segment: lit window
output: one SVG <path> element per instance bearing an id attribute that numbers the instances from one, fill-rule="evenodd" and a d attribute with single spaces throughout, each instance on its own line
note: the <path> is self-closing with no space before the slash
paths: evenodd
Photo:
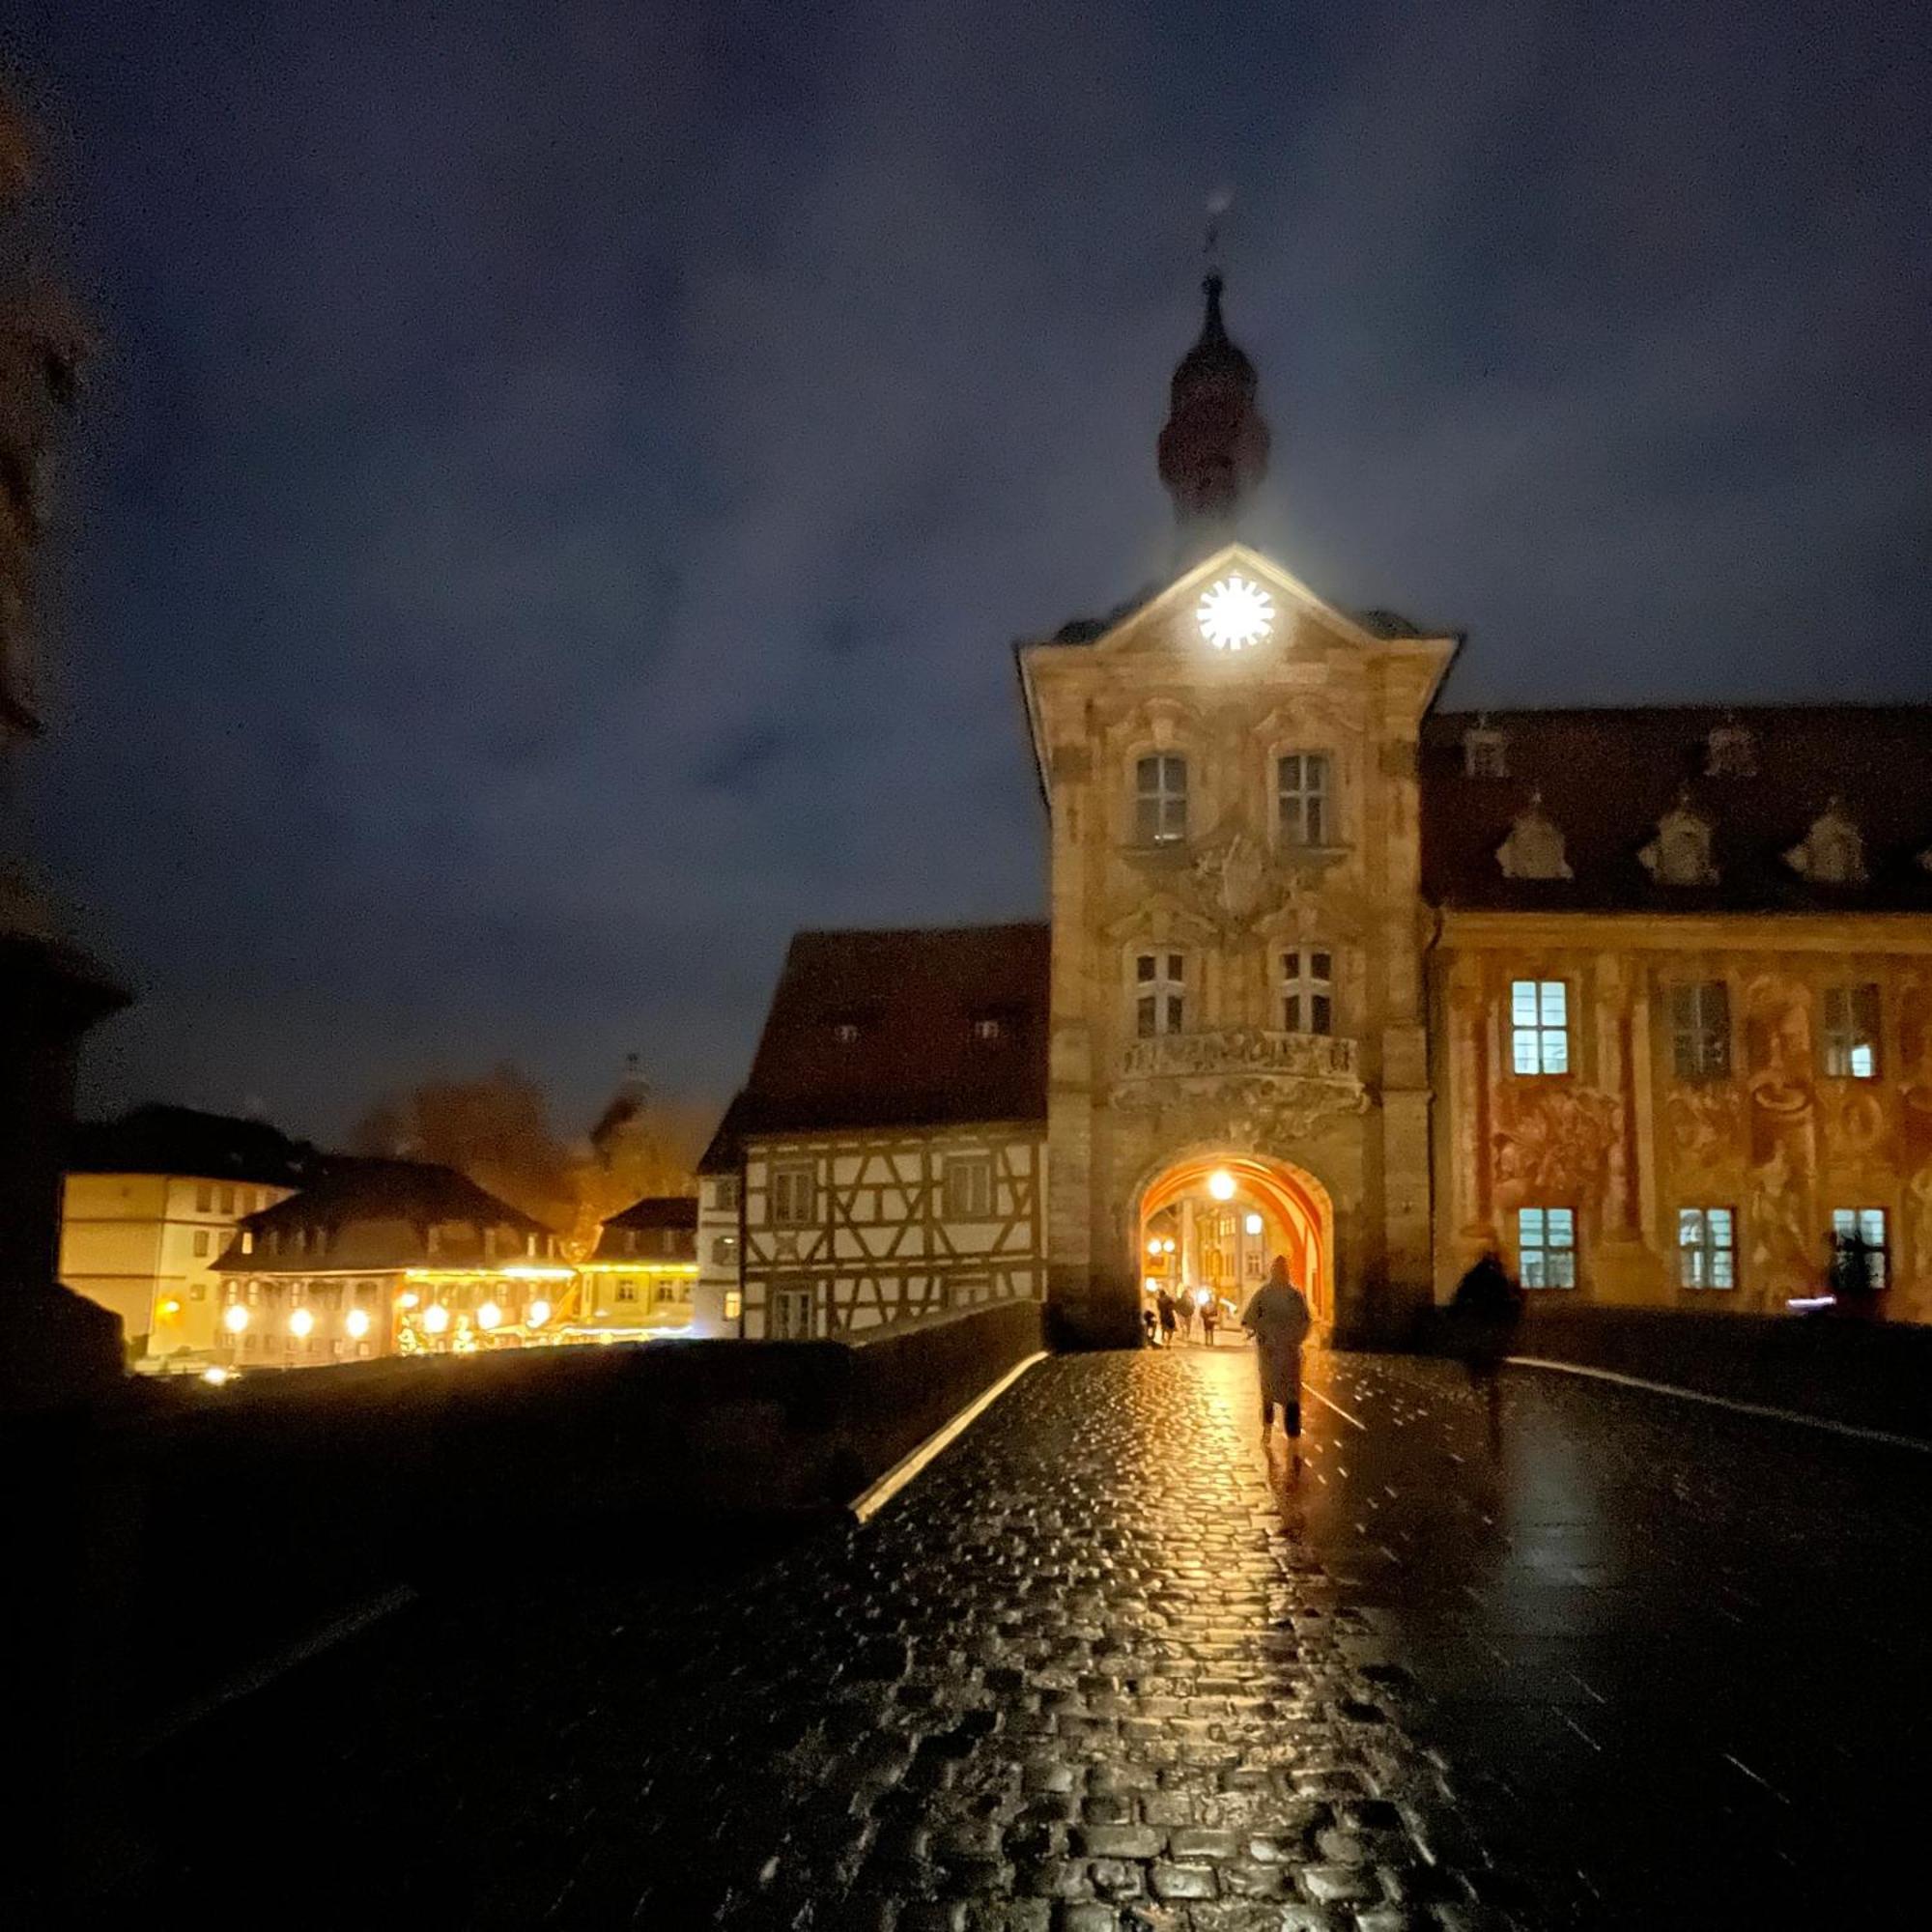
<path id="1" fill-rule="evenodd" d="M 1678 1244 L 1680 1287 L 1696 1290 L 1730 1290 L 1736 1286 L 1733 1211 L 1727 1208 L 1680 1208 Z"/>
<path id="2" fill-rule="evenodd" d="M 739 1208 L 740 1186 L 738 1176 L 728 1176 L 718 1179 L 713 1185 L 713 1207 L 724 1211 L 734 1211 Z"/>
<path id="3" fill-rule="evenodd" d="M 1574 1289 L 1576 1285 L 1575 1218 L 1572 1208 L 1521 1208 L 1518 1213 L 1520 1277 L 1525 1289 Z"/>
<path id="4" fill-rule="evenodd" d="M 741 1292 L 732 1289 L 725 1293 L 724 1305 L 724 1316 L 726 1321 L 735 1321 L 741 1320 L 743 1309 L 743 1299 Z"/>
<path id="5" fill-rule="evenodd" d="M 736 1267 L 738 1256 L 738 1239 L 736 1236 L 725 1235 L 715 1237 L 712 1246 L 712 1261 L 715 1267 Z"/>
<path id="6" fill-rule="evenodd" d="M 619 1279 L 615 1291 L 615 1299 L 619 1302 L 632 1303 L 638 1300 L 637 1283 L 628 1279 Z"/>
<path id="7" fill-rule="evenodd" d="M 1281 954 L 1283 1028 L 1287 1032 L 1327 1035 L 1332 1032 L 1333 1012 L 1332 955 L 1328 951 L 1297 950 Z"/>
<path id="8" fill-rule="evenodd" d="M 207 1258 L 211 1251 L 211 1236 L 208 1230 L 196 1230 L 192 1237 L 192 1252 L 197 1257 Z"/>
<path id="9" fill-rule="evenodd" d="M 1179 952 L 1137 954 L 1135 964 L 1136 1035 L 1145 1037 L 1183 1031 L 1184 1008 L 1184 955 Z"/>
<path id="10" fill-rule="evenodd" d="M 1188 777 L 1186 759 L 1179 754 L 1161 753 L 1139 757 L 1136 768 L 1135 825 L 1137 841 L 1143 844 L 1175 843 L 1184 839 L 1186 835 Z"/>
<path id="11" fill-rule="evenodd" d="M 1286 754 L 1278 759 L 1278 825 L 1283 842 L 1317 848 L 1328 843 L 1331 834 L 1331 807 L 1330 759 L 1326 753 L 1306 753 Z"/>
<path id="12" fill-rule="evenodd" d="M 1563 980 L 1512 980 L 1511 999 L 1512 1037 L 1512 1067 L 1517 1075 L 1558 1075 L 1568 1073 L 1567 987 Z"/>
<path id="13" fill-rule="evenodd" d="M 1824 998 L 1824 1070 L 1829 1077 L 1867 1080 L 1878 1077 L 1881 997 L 1878 984 L 1869 983 L 1827 988 Z"/>
<path id="14" fill-rule="evenodd" d="M 1832 1211 L 1832 1229 L 1834 1242 L 1856 1241 L 1861 1244 L 1868 1262 L 1870 1286 L 1880 1291 L 1887 1286 L 1889 1275 L 1888 1217 L 1885 1209 L 1878 1208 L 1836 1208 Z"/>
<path id="15" fill-rule="evenodd" d="M 770 1220 L 774 1226 L 809 1226 L 815 1218 L 815 1172 L 810 1162 L 774 1165 L 770 1179 Z"/>
<path id="16" fill-rule="evenodd" d="M 1731 1064 L 1731 1030 L 1727 983 L 1719 980 L 1671 986 L 1669 1002 L 1675 1074 L 1682 1080 L 1701 1080 L 1728 1076 Z"/>
<path id="17" fill-rule="evenodd" d="M 989 1156 L 982 1155 L 949 1156 L 944 1163 L 946 1214 L 949 1219 L 968 1220 L 988 1218 L 992 1210 L 992 1164 Z"/>

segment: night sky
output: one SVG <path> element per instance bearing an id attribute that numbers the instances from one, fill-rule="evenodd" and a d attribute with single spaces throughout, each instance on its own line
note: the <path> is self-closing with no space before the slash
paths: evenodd
<path id="1" fill-rule="evenodd" d="M 1416 4 L 799 4 L 204 0 L 17 0 L 4 46 L 49 135 L 60 248 L 108 340 L 68 471 L 55 734 L 32 761 L 43 854 L 93 942 L 141 992 L 92 1050 L 90 1103 L 166 1097 L 337 1135 L 379 1089 L 514 1058 L 553 1089 L 563 1124 L 581 1129 L 635 1046 L 668 1091 L 722 1101 L 744 1070 L 787 933 L 800 924 L 946 923 L 1038 914 L 1044 853 L 1009 645 L 1122 598 L 1158 571 L 1170 518 L 1152 465 L 1170 370 L 1196 331 L 1203 201 L 1225 182 L 1229 326 L 1257 361 L 1275 440 L 1269 549 L 1329 597 L 1469 631 L 1453 702 L 1928 697 L 1932 65 L 1921 8 Z"/>

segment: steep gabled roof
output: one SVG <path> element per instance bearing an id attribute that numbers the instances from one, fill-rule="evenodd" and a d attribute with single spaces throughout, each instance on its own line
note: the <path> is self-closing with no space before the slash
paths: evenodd
<path id="1" fill-rule="evenodd" d="M 646 1197 L 604 1222 L 591 1261 L 628 1261 L 642 1252 L 688 1258 L 695 1254 L 698 1204 L 695 1196 Z M 640 1233 L 658 1237 L 642 1243 L 634 1237 Z"/>
<path id="2" fill-rule="evenodd" d="M 733 1101 L 700 1164 L 700 1172 L 716 1172 L 735 1166 L 744 1138 L 756 1134 L 897 1126 L 930 1126 L 976 1121 L 1044 1121 L 1046 1109 L 1049 928 L 1042 923 L 972 927 L 799 933 L 791 943 L 746 1087 Z"/>
<path id="3" fill-rule="evenodd" d="M 1435 714 L 1424 722 L 1421 753 L 1424 895 L 1436 905 L 1471 909 L 1725 911 L 1932 911 L 1932 874 L 1919 858 L 1932 844 L 1932 706 L 1791 706 L 1598 709 Z M 1716 884 L 1689 887 L 1657 883 L 1637 857 L 1680 797 L 1711 824 Z M 1808 883 L 1785 860 L 1835 796 L 1862 836 L 1867 881 L 1843 887 Z M 1539 792 L 1543 810 L 1563 835 L 1571 879 L 1505 879 L 1495 855 L 1517 817 Z M 1706 775 L 1711 732 L 1727 727 L 1748 733 L 1753 770 L 1747 776 Z M 1506 778 L 1468 777 L 1464 770 L 1464 734 L 1479 724 L 1502 735 Z"/>
<path id="4" fill-rule="evenodd" d="M 161 1175 L 297 1187 L 316 1173 L 323 1158 L 307 1144 L 292 1140 L 265 1122 L 150 1102 L 113 1121 L 76 1124 L 72 1134 L 68 1168 L 75 1172 Z"/>

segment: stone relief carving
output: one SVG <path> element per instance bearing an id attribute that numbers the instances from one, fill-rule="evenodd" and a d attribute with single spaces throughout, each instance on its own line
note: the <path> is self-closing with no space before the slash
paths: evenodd
<path id="1" fill-rule="evenodd" d="M 1251 1072 L 1265 1072 L 1353 1085 L 1356 1081 L 1356 1042 L 1350 1037 L 1246 1029 L 1158 1035 L 1130 1041 L 1122 1055 L 1122 1079 Z"/>
<path id="2" fill-rule="evenodd" d="M 1658 883 L 1672 886 L 1701 886 L 1718 884 L 1719 875 L 1712 858 L 1713 822 L 1696 810 L 1687 793 L 1681 793 L 1674 807 L 1658 821 L 1657 837 L 1637 854 L 1640 862 Z"/>
<path id="3" fill-rule="evenodd" d="M 1563 832 L 1543 809 L 1541 789 L 1537 789 L 1513 822 L 1509 835 L 1494 853 L 1505 878 L 1522 880 L 1571 879 L 1575 875 L 1567 861 Z"/>
<path id="4" fill-rule="evenodd" d="M 1750 1261 L 1754 1275 L 1772 1292 L 1787 1293 L 1809 1285 L 1817 1271 L 1810 1265 L 1810 1244 L 1807 1237 L 1804 1189 L 1784 1148 L 1778 1145 L 1766 1162 L 1752 1169 L 1747 1215 L 1750 1236 Z"/>
<path id="5" fill-rule="evenodd" d="M 1196 891 L 1207 906 L 1224 920 L 1239 923 L 1248 920 L 1260 910 L 1267 881 L 1267 859 L 1257 841 L 1238 829 L 1229 838 L 1195 855 L 1192 870 Z"/>
<path id="6" fill-rule="evenodd" d="M 1151 1117 L 1158 1137 L 1164 1140 L 1218 1139 L 1236 1146 L 1292 1157 L 1296 1147 L 1328 1124 L 1366 1113 L 1370 1097 L 1358 1082 L 1288 1075 L 1239 1079 L 1179 1078 L 1171 1081 L 1124 1083 L 1114 1091 L 1114 1104 L 1132 1115 Z"/>
<path id="7" fill-rule="evenodd" d="M 1865 884 L 1867 877 L 1861 832 L 1835 796 L 1810 826 L 1804 838 L 1784 853 L 1784 861 L 1801 876 L 1813 883 L 1838 886 Z"/>
<path id="8" fill-rule="evenodd" d="M 1773 1295 L 1788 1295 L 1815 1283 L 1822 1264 L 1809 1231 L 1810 1202 L 1817 1172 L 1816 1095 L 1811 1077 L 1812 1050 L 1809 995 L 1804 983 L 1773 973 L 1750 980 L 1745 987 L 1745 1032 L 1751 1169 L 1747 1212 L 1752 1241 L 1751 1260 L 1758 1280 Z"/>
<path id="9" fill-rule="evenodd" d="M 1507 1081 L 1497 1089 L 1497 1122 L 1492 1133 L 1492 1169 L 1497 1205 L 1506 1208 L 1536 1203 L 1584 1202 L 1600 1189 L 1611 1149 L 1621 1128 L 1622 1107 L 1615 1095 L 1571 1085 L 1542 1090 L 1533 1082 Z"/>

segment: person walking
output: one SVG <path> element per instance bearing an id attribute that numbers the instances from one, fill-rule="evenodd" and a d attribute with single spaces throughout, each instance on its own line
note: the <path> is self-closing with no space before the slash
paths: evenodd
<path id="1" fill-rule="evenodd" d="M 1211 1348 L 1215 1345 L 1216 1333 L 1220 1313 L 1219 1302 L 1215 1294 L 1210 1291 L 1201 1307 L 1201 1316 L 1205 1345 Z"/>
<path id="2" fill-rule="evenodd" d="M 1285 1257 L 1276 1256 L 1265 1283 L 1254 1293 L 1241 1317 L 1241 1324 L 1254 1338 L 1257 1347 L 1263 1439 L 1267 1440 L 1276 1408 L 1282 1411 L 1284 1429 L 1297 1452 L 1301 1427 L 1300 1393 L 1302 1347 L 1313 1325 L 1305 1296 L 1293 1283 Z"/>
<path id="3" fill-rule="evenodd" d="M 1492 1248 L 1485 1252 L 1462 1277 L 1450 1306 L 1451 1340 L 1473 1386 L 1484 1394 L 1491 1450 L 1499 1449 L 1501 1433 L 1501 1366 L 1512 1351 L 1523 1310 L 1523 1293 Z"/>
<path id="4" fill-rule="evenodd" d="M 1162 1347 L 1173 1347 L 1178 1320 L 1178 1311 L 1175 1298 L 1167 1287 L 1163 1285 L 1156 1293 L 1156 1310 L 1160 1333 L 1160 1343 Z"/>

